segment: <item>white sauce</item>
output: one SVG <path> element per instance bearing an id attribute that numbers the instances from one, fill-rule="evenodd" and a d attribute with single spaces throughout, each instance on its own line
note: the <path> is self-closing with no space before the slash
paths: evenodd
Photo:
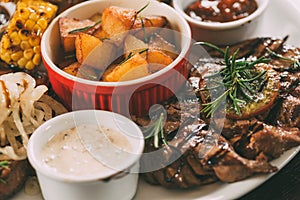
<path id="1" fill-rule="evenodd" d="M 107 167 L 92 156 L 86 147 L 91 146 L 88 148 L 101 146 L 106 147 L 105 152 L 109 155 L 109 159 L 117 159 L 121 152 L 130 152 L 132 148 L 127 138 L 123 135 L 111 129 L 104 127 L 99 127 L 96 125 L 82 125 L 77 127 L 67 130 L 61 132 L 52 137 L 43 148 L 42 153 L 43 161 L 49 166 L 55 170 L 59 172 L 72 175 L 81 176 L 102 172 L 106 173 L 106 172 L 114 170 L 114 169 Z M 84 141 L 85 145 L 83 145 L 83 141 L 80 139 L 85 135 L 89 135 L 88 140 Z M 114 146 L 113 149 L 117 149 L 120 151 L 107 152 L 112 149 L 107 146 Z M 94 140 L 89 140 L 91 136 Z M 87 144 L 86 142 L 92 142 Z"/>

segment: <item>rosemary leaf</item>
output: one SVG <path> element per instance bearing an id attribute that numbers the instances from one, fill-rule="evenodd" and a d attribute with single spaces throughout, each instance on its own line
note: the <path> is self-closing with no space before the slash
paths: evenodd
<path id="1" fill-rule="evenodd" d="M 85 31 L 96 26 L 97 25 L 101 23 L 101 20 L 98 21 L 94 23 L 96 24 L 90 25 L 92 26 L 88 26 L 81 28 L 75 29 L 68 32 L 70 34 L 72 34 Z"/>
<path id="2" fill-rule="evenodd" d="M 137 14 L 139 14 L 145 9 L 149 6 L 150 2 L 149 1 L 146 5 L 139 10 L 138 9 Z"/>

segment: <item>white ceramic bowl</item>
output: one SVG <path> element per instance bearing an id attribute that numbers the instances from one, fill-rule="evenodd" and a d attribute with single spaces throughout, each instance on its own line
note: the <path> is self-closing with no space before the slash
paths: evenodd
<path id="1" fill-rule="evenodd" d="M 256 0 L 258 5 L 258 9 L 247 17 L 237 20 L 229 22 L 225 22 L 221 23 L 217 22 L 205 22 L 198 20 L 194 19 L 183 11 L 192 3 L 196 0 L 173 0 L 173 5 L 177 12 L 183 16 L 188 22 L 191 28 L 192 32 L 192 36 L 194 40 L 199 41 L 204 41 L 213 43 L 219 45 L 223 45 L 232 44 L 248 38 L 252 36 L 253 31 L 257 28 L 261 20 L 260 20 L 269 3 L 269 0 Z"/>
<path id="2" fill-rule="evenodd" d="M 144 148 L 144 139 L 141 131 L 136 124 L 127 118 L 121 115 L 106 111 L 94 110 L 81 110 L 67 113 L 56 117 L 46 122 L 37 129 L 30 138 L 28 146 L 28 158 L 31 164 L 36 171 L 41 188 L 43 196 L 46 200 L 80 200 L 84 199 L 93 200 L 104 199 L 108 200 L 123 199 L 132 199 L 136 192 L 138 181 L 139 160 Z M 105 174 L 102 172 L 80 176 L 76 176 L 56 171 L 49 167 L 43 160 L 42 150 L 45 145 L 52 137 L 60 132 L 84 124 L 98 124 L 115 130 L 126 137 L 133 148 L 129 158 L 122 166 L 116 166 L 115 170 Z M 128 171 L 122 176 L 115 177 L 115 175 L 122 171 Z"/>

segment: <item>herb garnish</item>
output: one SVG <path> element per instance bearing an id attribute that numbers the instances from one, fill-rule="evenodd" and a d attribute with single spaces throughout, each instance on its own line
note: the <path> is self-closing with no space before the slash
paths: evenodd
<path id="1" fill-rule="evenodd" d="M 144 134 L 146 134 L 145 139 L 148 139 L 154 137 L 154 146 L 155 148 L 159 148 L 159 138 L 164 144 L 164 145 L 168 146 L 168 144 L 164 135 L 164 131 L 163 129 L 164 125 L 163 123 L 164 119 L 164 115 L 162 112 L 159 117 L 155 122 L 145 129 L 143 131 Z"/>
<path id="2" fill-rule="evenodd" d="M 286 57 L 271 50 L 270 48 L 266 47 L 266 49 L 270 55 L 283 60 L 289 61 L 293 64 L 290 65 L 292 65 L 292 69 L 296 70 L 300 68 L 300 63 L 299 59 L 295 59 L 287 57 Z"/>
<path id="3" fill-rule="evenodd" d="M 150 2 L 149 2 L 139 10 L 138 9 L 137 14 L 141 13 L 141 12 L 149 6 Z"/>
<path id="4" fill-rule="evenodd" d="M 121 65 L 127 61 L 134 56 L 134 52 L 130 52 L 126 58 L 117 65 Z M 145 49 L 144 49 L 137 53 L 141 54 L 148 51 L 148 48 L 147 48 Z"/>
<path id="5" fill-rule="evenodd" d="M 72 34 L 85 31 L 96 26 L 96 25 L 100 24 L 102 20 L 98 20 L 100 21 L 95 22 L 95 24 L 81 28 L 75 29 L 68 32 L 70 34 Z"/>
<path id="6" fill-rule="evenodd" d="M 0 168 L 9 169 L 10 162 L 8 161 L 0 161 Z M 6 181 L 0 178 L 0 183 L 6 184 Z"/>
<path id="7" fill-rule="evenodd" d="M 255 70 L 254 66 L 259 63 L 265 63 L 271 61 L 263 57 L 259 58 L 254 61 L 250 61 L 243 59 L 237 59 L 238 49 L 234 52 L 232 56 L 229 55 L 229 46 L 226 47 L 225 51 L 222 49 L 210 43 L 204 42 L 198 42 L 193 45 L 203 45 L 214 49 L 220 53 L 224 56 L 224 63 L 225 67 L 218 72 L 209 76 L 204 77 L 209 81 L 215 77 L 219 76 L 223 79 L 220 81 L 214 81 L 215 86 L 212 88 L 206 88 L 203 90 L 207 90 L 216 89 L 223 86 L 225 91 L 215 99 L 208 103 L 202 104 L 203 108 L 202 110 L 206 115 L 208 117 L 212 116 L 215 112 L 221 106 L 223 102 L 229 101 L 233 106 L 234 111 L 240 116 L 242 115 L 241 111 L 241 107 L 247 103 L 246 101 L 253 101 L 253 97 L 250 97 L 257 92 L 257 88 L 261 88 L 256 86 L 255 86 L 254 82 L 264 82 L 259 80 L 260 78 L 264 77 L 267 72 L 266 70 L 260 70 L 262 71 Z"/>

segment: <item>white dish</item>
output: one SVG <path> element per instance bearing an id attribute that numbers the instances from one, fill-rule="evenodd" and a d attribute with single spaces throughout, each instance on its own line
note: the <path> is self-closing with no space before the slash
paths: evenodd
<path id="1" fill-rule="evenodd" d="M 246 194 L 263 183 L 274 175 L 274 174 L 262 175 L 258 175 L 239 182 L 229 184 L 217 183 L 197 188 L 197 189 L 185 191 L 168 190 L 158 186 L 153 186 L 143 181 L 140 181 L 138 190 L 134 200 L 172 199 L 207 200 L 236 199 Z M 300 26 L 300 21 L 298 20 L 300 16 L 300 0 L 287 0 L 283 1 L 279 0 L 271 0 L 265 15 L 262 25 L 253 33 L 253 37 L 278 37 L 282 38 L 289 34 L 288 44 L 300 47 L 300 41 L 299 37 L 300 31 L 298 27 Z M 300 146 L 287 151 L 277 159 L 271 162 L 273 165 L 277 166 L 279 170 L 283 168 L 300 150 Z M 25 194 L 23 190 L 21 192 L 12 198 L 11 200 L 42 200 L 41 195 L 31 196 Z"/>

